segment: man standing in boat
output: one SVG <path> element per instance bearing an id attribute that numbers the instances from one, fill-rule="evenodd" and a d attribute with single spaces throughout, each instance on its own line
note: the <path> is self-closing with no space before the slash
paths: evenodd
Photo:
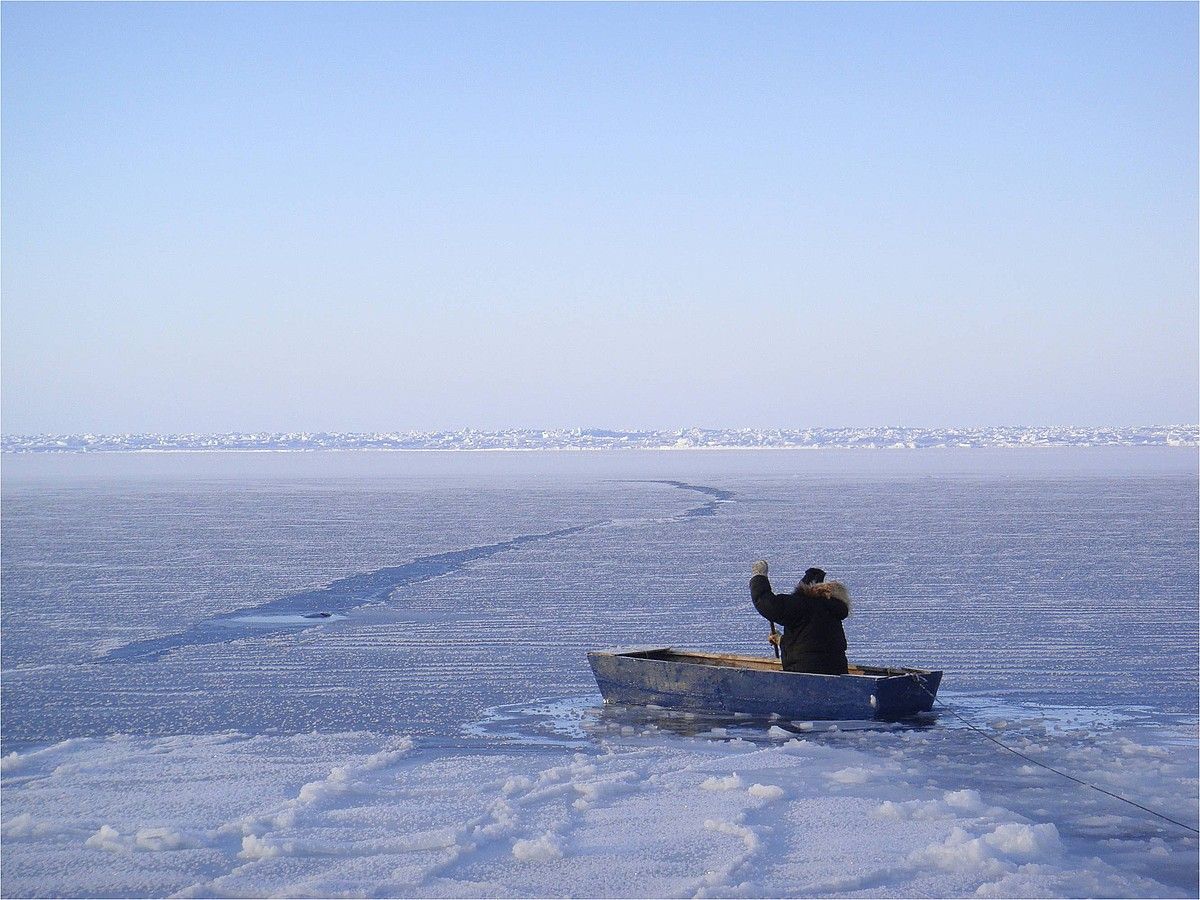
<path id="1" fill-rule="evenodd" d="M 767 576 L 768 564 L 764 559 L 753 563 L 750 590 L 755 609 L 765 618 L 785 628 L 779 645 L 782 650 L 782 664 L 785 671 L 835 675 L 847 673 L 846 641 L 842 622 L 850 613 L 851 602 L 849 592 L 843 584 L 835 581 L 825 582 L 825 572 L 818 568 L 808 568 L 803 579 L 790 594 L 774 594 Z"/>

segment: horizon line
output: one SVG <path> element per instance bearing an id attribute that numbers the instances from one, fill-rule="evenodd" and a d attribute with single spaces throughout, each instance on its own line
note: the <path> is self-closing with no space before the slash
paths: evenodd
<path id="1" fill-rule="evenodd" d="M 777 428 L 706 428 L 623 430 L 598 428 L 413 431 L 371 432 L 316 432 L 302 431 L 258 432 L 134 433 L 103 435 L 92 433 L 0 436 L 0 453 L 23 455 L 70 453 L 271 451 L 294 452 L 329 451 L 608 450 L 713 450 L 896 449 L 1133 446 L 1170 447 L 1200 447 L 1200 425 L 1168 425 L 1164 426 L 993 426 L 949 427 L 887 426 L 785 429 Z"/>
<path id="2" fill-rule="evenodd" d="M 621 427 L 606 425 L 476 427 L 343 429 L 313 428 L 271 429 L 266 428 L 203 430 L 97 430 L 0 432 L 0 440 L 47 437 L 81 437 L 104 438 L 133 437 L 207 437 L 283 435 L 369 436 L 380 435 L 503 434 L 528 433 L 553 434 L 591 433 L 635 435 L 738 432 L 781 433 L 806 433 L 860 431 L 907 431 L 926 432 L 941 431 L 1026 430 L 1110 430 L 1115 431 L 1185 429 L 1200 429 L 1200 421 L 1194 422 L 1145 422 L 1129 424 L 1039 423 L 1010 423 L 975 425 L 913 425 L 895 424 L 782 426 L 730 425 L 695 425 L 656 427 Z"/>

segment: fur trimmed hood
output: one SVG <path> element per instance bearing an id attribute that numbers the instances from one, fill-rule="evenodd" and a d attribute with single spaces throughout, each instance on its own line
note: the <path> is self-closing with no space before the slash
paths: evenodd
<path id="1" fill-rule="evenodd" d="M 850 594 L 847 588 L 843 583 L 835 581 L 829 581 L 815 584 L 799 585 L 798 589 L 814 594 L 839 601 L 845 604 L 848 617 L 852 612 L 852 602 Z"/>

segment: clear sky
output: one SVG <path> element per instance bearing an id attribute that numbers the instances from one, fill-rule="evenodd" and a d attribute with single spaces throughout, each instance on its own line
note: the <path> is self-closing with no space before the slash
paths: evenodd
<path id="1" fill-rule="evenodd" d="M 1058 424 L 1131 424 L 1197 421 L 1197 8 L 1196 4 L 763 5 L 3 4 L 3 431 L 399 430 L 444 428 Z"/>

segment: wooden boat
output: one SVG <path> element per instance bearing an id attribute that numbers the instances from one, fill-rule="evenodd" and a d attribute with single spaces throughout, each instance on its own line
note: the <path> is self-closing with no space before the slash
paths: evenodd
<path id="1" fill-rule="evenodd" d="M 850 720 L 873 719 L 896 720 L 931 710 L 943 673 L 939 671 L 851 665 L 847 676 L 784 672 L 779 661 L 770 657 L 682 651 L 666 648 L 633 648 L 590 651 L 587 656 L 605 703 L 627 705 L 646 705 L 723 714 L 776 715 L 789 720 Z"/>

